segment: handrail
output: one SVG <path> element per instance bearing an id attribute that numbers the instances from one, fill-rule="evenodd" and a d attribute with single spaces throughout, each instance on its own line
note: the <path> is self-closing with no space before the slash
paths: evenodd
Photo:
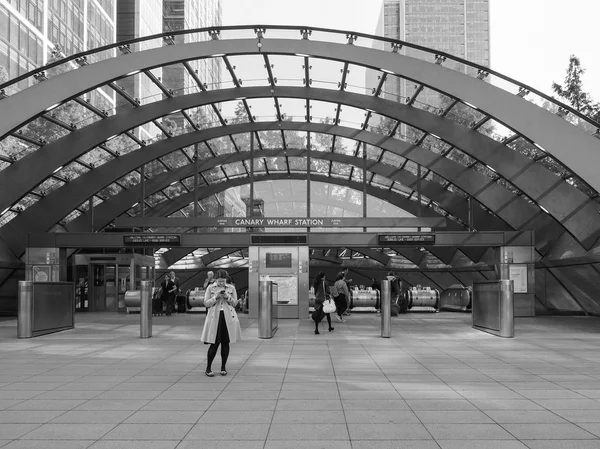
<path id="1" fill-rule="evenodd" d="M 600 128 L 600 123 L 576 110 L 570 106 L 555 99 L 528 85 L 522 83 L 508 76 L 484 66 L 445 52 L 400 40 L 353 31 L 317 27 L 281 25 L 235 25 L 231 26 L 217 26 L 167 32 L 118 42 L 79 53 L 61 59 L 21 75 L 0 85 L 1 91 L 38 73 L 83 57 L 124 46 L 165 37 L 206 32 L 216 32 L 236 30 L 260 30 L 264 33 L 268 30 L 298 30 L 301 34 L 305 31 L 315 31 L 348 36 L 356 36 L 402 46 L 418 50 L 448 59 L 471 67 L 495 76 L 516 86 L 535 94 L 569 112 L 593 126 Z"/>

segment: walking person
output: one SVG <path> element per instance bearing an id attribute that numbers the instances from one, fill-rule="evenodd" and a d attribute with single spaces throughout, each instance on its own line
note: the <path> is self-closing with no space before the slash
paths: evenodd
<path id="1" fill-rule="evenodd" d="M 344 281 L 346 284 L 347 289 L 348 293 L 347 298 L 347 307 L 345 311 L 344 310 L 344 315 L 350 315 L 350 311 L 349 310 L 351 302 L 351 287 L 352 279 L 349 279 L 348 274 L 349 276 L 349 268 L 345 268 L 343 271 L 345 278 L 344 276 Z"/>
<path id="2" fill-rule="evenodd" d="M 213 284 L 215 281 L 214 275 L 213 271 L 208 271 L 207 273 L 207 277 L 204 282 L 203 287 L 204 291 L 205 290 L 207 289 L 209 285 Z"/>
<path id="3" fill-rule="evenodd" d="M 212 364 L 217 353 L 219 346 L 221 346 L 221 369 L 220 374 L 223 376 L 227 375 L 226 365 L 230 350 L 230 344 L 235 342 L 241 340 L 241 329 L 238 317 L 234 307 L 237 305 L 237 294 L 234 286 L 226 283 L 228 273 L 224 270 L 218 270 L 216 274 L 216 281 L 208 286 L 205 293 L 204 304 L 208 310 L 201 337 L 201 341 L 206 344 L 210 344 L 207 354 L 207 364 L 205 374 L 209 377 L 215 377 L 212 368 Z"/>
<path id="4" fill-rule="evenodd" d="M 160 299 L 157 304 L 157 315 L 162 316 L 164 313 L 164 308 L 168 301 L 169 291 L 168 293 L 170 282 L 170 275 L 166 274 L 164 279 L 161 284 L 161 288 Z"/>
<path id="5" fill-rule="evenodd" d="M 350 298 L 350 295 L 347 284 L 345 281 L 345 273 L 342 271 L 337 275 L 333 290 L 338 295 L 334 297 L 334 301 L 336 306 L 336 319 L 340 322 L 347 322 L 342 316 L 348 307 L 348 302 Z"/>
<path id="6" fill-rule="evenodd" d="M 323 304 L 326 298 L 327 287 L 327 283 L 325 279 L 325 273 L 322 271 L 317 274 L 317 275 L 314 281 L 313 286 L 315 294 L 315 310 L 323 306 Z M 333 331 L 334 329 L 331 324 L 331 318 L 330 313 L 325 313 L 325 317 L 327 318 L 329 332 Z M 320 334 L 318 327 L 319 322 L 315 321 L 315 334 Z"/>
<path id="7" fill-rule="evenodd" d="M 174 307 L 176 297 L 179 290 L 179 283 L 174 271 L 170 271 L 170 278 L 167 285 L 168 297 L 167 295 L 166 315 L 169 316 L 172 314 Z"/>

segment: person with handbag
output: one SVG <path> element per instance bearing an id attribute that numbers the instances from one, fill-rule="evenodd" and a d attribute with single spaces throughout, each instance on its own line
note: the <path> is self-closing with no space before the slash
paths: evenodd
<path id="1" fill-rule="evenodd" d="M 216 275 L 216 281 L 208 286 L 205 293 L 204 304 L 207 308 L 207 314 L 200 340 L 206 344 L 210 344 L 207 354 L 207 364 L 205 374 L 209 377 L 215 377 L 212 368 L 212 364 L 217 352 L 219 346 L 221 346 L 221 367 L 220 374 L 223 376 L 227 375 L 226 365 L 230 350 L 230 344 L 235 342 L 241 340 L 241 329 L 238 317 L 235 308 L 238 302 L 236 290 L 234 286 L 227 283 L 228 273 L 224 270 L 219 270 Z"/>
<path id="2" fill-rule="evenodd" d="M 338 294 L 334 297 L 334 301 L 336 306 L 336 319 L 340 322 L 347 322 L 342 316 L 348 307 L 348 302 L 350 298 L 350 295 L 347 284 L 345 280 L 345 272 L 343 271 L 338 273 L 333 290 Z"/>
<path id="3" fill-rule="evenodd" d="M 325 317 L 327 318 L 329 332 L 333 331 L 334 329 L 331 324 L 331 318 L 330 313 L 324 312 L 323 307 L 324 303 L 327 298 L 327 284 L 325 278 L 325 273 L 322 271 L 317 274 L 313 284 L 315 299 L 315 310 L 312 317 L 315 322 L 315 334 L 320 334 L 318 327 L 321 320 Z"/>

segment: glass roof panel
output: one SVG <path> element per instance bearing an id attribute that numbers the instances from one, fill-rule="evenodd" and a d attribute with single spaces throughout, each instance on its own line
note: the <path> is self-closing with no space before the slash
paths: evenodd
<path id="1" fill-rule="evenodd" d="M 178 168 L 189 165 L 191 162 L 185 155 L 182 151 L 175 151 L 166 155 L 161 158 L 162 162 L 163 162 L 172 169 L 174 168 Z"/>
<path id="2" fill-rule="evenodd" d="M 487 166 L 478 162 L 472 169 L 480 173 L 489 178 L 496 180 L 498 177 L 497 173 L 493 170 L 492 170 Z"/>
<path id="3" fill-rule="evenodd" d="M 84 174 L 90 171 L 84 166 L 76 162 L 73 162 L 68 165 L 64 167 L 56 173 L 59 177 L 71 180 L 75 179 L 83 174 Z"/>
<path id="4" fill-rule="evenodd" d="M 333 177 L 347 179 L 349 178 L 351 170 L 352 170 L 352 166 L 344 164 L 338 162 L 334 162 L 332 163 L 331 172 L 331 176 Z"/>
<path id="5" fill-rule="evenodd" d="M 255 173 L 260 172 L 265 172 L 266 168 L 266 162 L 264 158 L 254 158 L 254 163 L 253 161 L 254 167 L 254 171 Z"/>
<path id="6" fill-rule="evenodd" d="M 221 180 L 224 176 L 223 172 L 221 171 L 220 166 L 218 166 L 209 170 L 203 171 L 202 174 L 206 179 L 209 184 L 212 184 Z"/>
<path id="7" fill-rule="evenodd" d="M 305 58 L 296 56 L 276 55 L 269 55 L 269 59 L 273 66 L 273 75 L 277 80 L 277 85 L 294 86 L 304 86 L 303 77 L 304 79 L 304 71 L 303 67 Z M 297 39 L 299 35 L 296 35 L 292 38 Z"/>
<path id="8" fill-rule="evenodd" d="M 312 67 L 310 73 L 312 80 L 312 87 L 331 89 L 337 90 L 342 78 L 342 71 L 344 64 L 340 62 L 315 58 L 313 57 L 309 59 L 309 63 Z"/>
<path id="9" fill-rule="evenodd" d="M 409 125 L 402 123 L 398 128 L 395 137 L 401 140 L 406 141 L 410 143 L 413 143 L 422 137 L 425 133 L 422 131 Z"/>
<path id="10" fill-rule="evenodd" d="M 339 125 L 346 126 L 352 128 L 358 129 L 362 129 L 362 124 L 364 121 L 364 111 L 365 110 L 346 105 L 341 105 L 340 121 Z"/>
<path id="11" fill-rule="evenodd" d="M 501 142 L 505 138 L 514 134 L 512 131 L 500 123 L 490 118 L 484 125 L 477 129 L 477 131 L 499 142 Z"/>
<path id="12" fill-rule="evenodd" d="M 330 152 L 332 146 L 333 136 L 329 134 L 311 133 L 311 151 Z M 336 142 L 336 146 L 340 144 Z"/>
<path id="13" fill-rule="evenodd" d="M 255 98 L 253 99 L 248 99 L 247 102 L 250 108 L 252 114 L 255 120 L 259 122 L 270 122 L 278 120 L 274 99 L 272 98 Z"/>
<path id="14" fill-rule="evenodd" d="M 424 148 L 437 154 L 440 154 L 452 147 L 452 146 L 441 140 L 433 136 L 429 133 L 421 145 Z"/>
<path id="15" fill-rule="evenodd" d="M 335 116 L 337 109 L 337 105 L 333 103 L 325 102 L 317 100 L 310 100 L 310 116 L 312 117 L 311 121 L 315 123 L 333 123 L 333 119 Z"/>
<path id="16" fill-rule="evenodd" d="M 344 154 L 354 156 L 355 153 L 359 144 L 356 140 L 340 137 L 336 137 L 336 141 L 335 152 L 340 154 Z M 360 143 L 360 149 L 359 154 L 362 154 L 362 143 Z"/>
<path id="17" fill-rule="evenodd" d="M 20 139 L 11 136 L 7 136 L 4 140 L 0 141 L 0 155 L 5 156 L 16 161 L 35 151 L 39 148 L 37 145 L 31 144 Z"/>
<path id="18" fill-rule="evenodd" d="M 242 79 L 242 83 L 243 87 L 260 86 L 268 86 L 269 84 L 267 71 L 265 67 L 265 61 L 262 55 L 246 55 L 242 56 L 229 56 L 228 59 L 238 79 Z M 223 72 L 222 74 L 223 80 L 227 80 L 232 77 L 226 66 L 223 64 Z"/>
<path id="19" fill-rule="evenodd" d="M 397 124 L 397 120 L 392 119 L 376 113 L 370 113 L 369 115 L 370 117 L 368 123 L 368 129 L 372 132 L 378 133 L 384 135 L 389 135 L 391 131 L 395 126 Z M 362 115 L 366 116 L 367 112 Z"/>
<path id="20" fill-rule="evenodd" d="M 47 179 L 33 190 L 36 193 L 41 194 L 43 197 L 66 184 L 64 182 L 52 177 Z"/>
<path id="21" fill-rule="evenodd" d="M 380 157 L 383 151 L 381 148 L 370 145 L 367 145 L 367 159 L 372 160 L 379 160 Z"/>
<path id="22" fill-rule="evenodd" d="M 207 143 L 217 156 L 227 154 L 231 154 L 237 152 L 229 136 L 221 137 L 209 140 Z M 209 157 L 211 152 L 208 152 Z"/>
<path id="23" fill-rule="evenodd" d="M 389 151 L 384 151 L 383 155 L 381 159 L 381 163 L 395 167 L 401 167 L 402 165 L 406 160 L 405 158 Z"/>
<path id="24" fill-rule="evenodd" d="M 158 192 L 154 194 L 147 196 L 145 200 L 146 204 L 151 207 L 155 207 L 156 205 L 161 203 L 166 200 L 167 200 L 167 198 L 162 192 Z"/>
<path id="25" fill-rule="evenodd" d="M 287 165 L 286 161 L 284 157 L 273 157 L 269 158 L 265 158 L 267 159 L 267 167 L 270 172 L 285 171 L 287 171 Z"/>
<path id="26" fill-rule="evenodd" d="M 244 166 L 241 162 L 235 162 L 223 166 L 224 169 L 227 175 L 227 176 L 232 177 L 242 175 L 246 176 L 248 174 L 247 173 Z"/>
<path id="27" fill-rule="evenodd" d="M 562 164 L 555 159 L 549 156 L 547 156 L 539 161 L 540 164 L 545 167 L 549 170 L 554 174 L 561 177 L 567 177 L 572 175 Z"/>
<path id="28" fill-rule="evenodd" d="M 290 167 L 290 171 L 295 172 L 306 173 L 307 165 L 307 158 L 303 157 L 289 157 L 288 159 L 288 163 Z"/>
<path id="29" fill-rule="evenodd" d="M 365 86 L 365 68 L 352 64 L 348 64 L 348 72 L 346 76 L 346 83 L 345 90 L 352 93 L 356 93 L 362 95 L 371 95 L 371 89 Z"/>
<path id="30" fill-rule="evenodd" d="M 120 184 L 126 188 L 128 188 L 139 184 L 140 180 L 140 175 L 137 171 L 133 171 L 124 176 L 117 181 Z"/>
<path id="31" fill-rule="evenodd" d="M 165 127 L 167 131 L 171 132 L 173 136 L 177 136 L 185 133 L 191 131 L 191 126 L 189 121 L 185 118 L 181 112 L 176 112 L 178 113 L 173 113 L 166 116 L 162 117 L 161 121 L 163 126 Z"/>
<path id="32" fill-rule="evenodd" d="M 311 158 L 311 173 L 328 175 L 329 173 L 330 161 L 316 158 Z"/>
<path id="33" fill-rule="evenodd" d="M 105 198 L 109 198 L 123 191 L 122 187 L 114 183 L 113 183 L 98 192 L 98 195 Z"/>
<path id="34" fill-rule="evenodd" d="M 5 225 L 5 224 L 9 222 L 18 215 L 18 214 L 12 211 L 7 211 L 7 212 L 0 216 L 0 227 Z"/>
<path id="35" fill-rule="evenodd" d="M 291 98 L 287 98 L 279 98 L 279 102 L 281 105 L 281 110 L 283 114 L 285 114 L 284 120 L 296 121 L 302 122 L 306 121 L 306 100 L 302 99 Z"/>
<path id="36" fill-rule="evenodd" d="M 546 153 L 536 146 L 530 142 L 521 137 L 506 145 L 510 148 L 522 154 L 531 159 L 538 159 L 544 157 Z"/>
<path id="37" fill-rule="evenodd" d="M 260 141 L 260 143 L 264 149 L 277 149 L 282 148 L 282 139 L 280 131 L 260 131 L 256 134 L 258 134 Z M 258 145 L 255 139 L 255 150 L 259 150 Z M 247 148 L 249 149 L 249 145 Z"/>
<path id="38" fill-rule="evenodd" d="M 99 148 L 95 148 L 79 157 L 79 160 L 94 167 L 98 167 L 109 161 L 115 159 L 109 153 Z"/>
<path id="39" fill-rule="evenodd" d="M 152 160 L 145 165 L 145 171 L 146 175 L 148 178 L 152 178 L 166 172 L 167 170 L 163 164 L 158 160 Z"/>
<path id="40" fill-rule="evenodd" d="M 82 215 L 82 214 L 79 210 L 75 209 L 69 214 L 60 221 L 64 223 L 69 223 L 75 219 Z"/>
<path id="41" fill-rule="evenodd" d="M 181 183 L 177 182 L 174 185 L 172 182 L 172 184 L 164 188 L 163 191 L 169 198 L 174 198 L 179 196 L 179 195 L 187 193 L 188 191 Z"/>
<path id="42" fill-rule="evenodd" d="M 452 148 L 452 149 L 446 156 L 447 158 L 456 162 L 464 166 L 469 166 L 476 162 L 476 160 L 467 154 L 456 148 Z"/>
<path id="43" fill-rule="evenodd" d="M 356 168 L 352 171 L 352 175 L 351 180 L 355 182 L 362 183 L 363 181 L 363 170 L 358 168 Z M 367 170 L 367 174 L 366 179 L 370 179 L 369 173 Z"/>
<path id="44" fill-rule="evenodd" d="M 40 198 L 34 195 L 30 194 L 28 194 L 19 201 L 13 206 L 14 209 L 18 211 L 23 210 L 29 207 L 37 202 Z"/>
<path id="45" fill-rule="evenodd" d="M 387 189 L 391 186 L 393 182 L 388 178 L 375 174 L 372 179 L 371 181 L 371 185 Z"/>
<path id="46" fill-rule="evenodd" d="M 106 142 L 105 145 L 107 148 L 121 155 L 127 154 L 135 150 L 141 148 L 135 141 L 125 134 L 122 134 Z"/>

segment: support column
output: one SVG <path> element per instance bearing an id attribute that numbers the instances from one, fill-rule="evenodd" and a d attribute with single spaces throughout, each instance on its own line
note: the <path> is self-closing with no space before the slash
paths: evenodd
<path id="1" fill-rule="evenodd" d="M 417 163 L 417 198 L 418 204 L 417 211 L 417 215 L 419 218 L 422 217 L 422 208 L 421 187 L 421 165 Z M 417 229 L 420 233 L 421 229 L 422 228 L 418 228 Z"/>
<path id="2" fill-rule="evenodd" d="M 147 164 L 143 164 L 141 168 L 141 179 L 140 183 L 141 187 L 141 197 L 140 201 L 141 213 L 141 217 L 144 218 L 145 216 L 145 204 L 146 188 L 145 177 L 146 179 L 145 166 Z M 141 231 L 143 232 L 144 231 L 144 227 L 142 225 Z"/>
<path id="3" fill-rule="evenodd" d="M 194 181 L 193 194 L 194 208 L 193 212 L 194 214 L 194 218 L 198 218 L 198 165 L 199 161 L 198 152 L 198 144 L 196 143 L 194 147 Z M 199 232 L 199 228 L 195 226 L 195 232 Z"/>
<path id="4" fill-rule="evenodd" d="M 94 212 L 93 197 L 92 195 L 89 199 L 88 207 L 89 211 L 90 219 L 90 232 L 94 232 Z"/>
<path id="5" fill-rule="evenodd" d="M 307 214 L 307 218 L 311 218 L 311 182 L 310 178 L 311 168 L 311 133 L 307 131 L 307 191 L 307 198 L 306 202 Z M 307 228 L 307 233 L 310 233 L 310 228 Z"/>
<path id="6" fill-rule="evenodd" d="M 473 222 L 473 208 L 472 201 L 473 201 L 471 196 L 470 195 L 467 199 L 468 211 L 468 225 L 469 231 L 473 231 L 474 227 Z"/>
<path id="7" fill-rule="evenodd" d="M 363 218 L 367 218 L 367 180 L 366 182 L 367 171 L 366 167 L 367 161 L 366 142 L 363 142 L 362 151 L 363 164 L 362 171 L 363 195 L 362 199 L 363 203 Z M 367 227 L 363 227 L 363 232 L 367 232 Z"/>
<path id="8" fill-rule="evenodd" d="M 250 137 L 250 217 L 254 217 L 254 134 L 255 133 L 251 132 Z"/>

